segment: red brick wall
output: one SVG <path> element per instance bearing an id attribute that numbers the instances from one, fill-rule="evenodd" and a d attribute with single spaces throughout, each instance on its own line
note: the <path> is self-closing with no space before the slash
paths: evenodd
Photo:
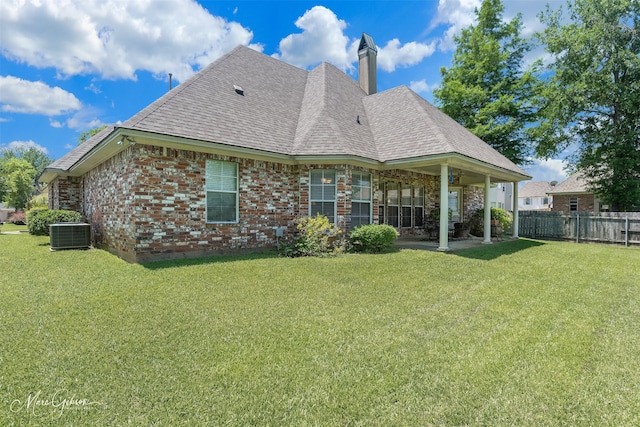
<path id="1" fill-rule="evenodd" d="M 83 213 L 91 224 L 94 245 L 106 249 L 131 262 L 210 255 L 260 249 L 275 246 L 277 241 L 275 227 L 285 226 L 284 240 L 291 239 L 295 230 L 295 220 L 309 215 L 309 178 L 311 169 L 332 169 L 336 171 L 337 189 L 337 224 L 343 231 L 347 230 L 349 220 L 352 170 L 371 172 L 373 176 L 373 223 L 377 222 L 381 183 L 390 180 L 405 184 L 425 186 L 425 215 L 439 203 L 439 177 L 398 170 L 379 172 L 347 165 L 291 165 L 153 146 L 137 144 L 106 161 L 80 178 L 57 178 L 50 187 L 50 202 L 54 208 L 73 208 Z M 239 176 L 239 222 L 232 224 L 207 224 L 206 217 L 205 171 L 207 159 L 215 159 L 237 163 Z M 467 200 L 465 188 L 465 207 L 477 199 L 477 194 Z"/>
<path id="2" fill-rule="evenodd" d="M 49 208 L 52 209 L 70 210 L 82 212 L 82 179 L 75 177 L 57 177 L 48 185 L 48 192 Z"/>
<path id="3" fill-rule="evenodd" d="M 472 186 L 464 187 L 463 202 L 464 220 L 468 221 L 475 211 L 479 209 L 484 208 L 484 188 Z"/>
<path id="4" fill-rule="evenodd" d="M 136 257 L 134 252 L 135 232 L 132 222 L 133 214 L 133 200 L 132 186 L 136 179 L 133 153 L 139 150 L 138 146 L 129 148 L 101 164 L 83 176 L 83 182 L 84 214 L 91 225 L 92 239 L 94 246 L 106 249 L 129 261 L 135 261 Z"/>
<path id="5" fill-rule="evenodd" d="M 295 218 L 298 195 L 297 168 L 293 166 L 153 146 L 135 145 L 85 176 L 87 213 L 91 218 L 95 236 L 100 245 L 130 261 L 140 261 L 197 256 L 256 249 L 275 245 L 276 239 L 274 227 L 280 223 L 291 227 Z M 206 218 L 205 172 L 207 159 L 217 159 L 239 163 L 239 222 L 234 224 L 207 224 Z"/>
<path id="6" fill-rule="evenodd" d="M 560 211 L 566 214 L 570 213 L 570 200 L 573 196 L 578 198 L 578 212 L 595 212 L 595 196 L 592 194 L 559 195 L 555 194 L 554 193 L 553 198 L 553 204 L 552 211 Z"/>

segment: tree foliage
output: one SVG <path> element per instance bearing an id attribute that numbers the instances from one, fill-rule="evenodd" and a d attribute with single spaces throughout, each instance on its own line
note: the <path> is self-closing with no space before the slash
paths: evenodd
<path id="1" fill-rule="evenodd" d="M 540 98 L 542 122 L 536 130 L 538 141 L 537 151 L 540 156 L 551 157 L 575 143 L 578 147 L 572 159 L 576 169 L 583 173 L 591 189 L 616 210 L 627 211 L 640 208 L 640 30 L 640 3 L 636 0 L 573 0 L 568 3 L 569 21 L 561 11 L 548 8 L 541 18 L 547 29 L 538 36 L 554 59 L 549 68 L 549 77 Z"/>
<path id="2" fill-rule="evenodd" d="M 441 105 L 442 110 L 515 163 L 521 165 L 526 164 L 531 154 L 531 140 L 527 131 L 528 125 L 536 120 L 536 112 L 531 101 L 538 82 L 536 75 L 537 63 L 528 70 L 524 70 L 524 56 L 531 48 L 531 43 L 521 37 L 522 19 L 520 15 L 506 23 L 502 21 L 503 7 L 501 0 L 483 0 L 480 10 L 476 10 L 477 24 L 464 29 L 455 39 L 457 46 L 451 67 L 441 69 L 442 80 L 441 87 L 434 91 L 434 97 Z"/>
<path id="3" fill-rule="evenodd" d="M 34 188 L 33 183 L 37 172 L 27 160 L 15 158 L 11 158 L 0 163 L 0 193 L 3 201 L 8 205 L 20 210 L 24 208 L 34 193 Z"/>
<path id="4" fill-rule="evenodd" d="M 78 145 L 80 145 L 107 127 L 107 125 L 102 125 L 102 126 L 91 129 L 82 133 L 78 139 Z"/>
<path id="5" fill-rule="evenodd" d="M 34 179 L 34 185 L 37 186 L 37 179 L 46 167 L 53 162 L 53 159 L 49 157 L 46 153 L 37 147 L 27 146 L 19 146 L 15 147 L 5 147 L 0 150 L 0 162 L 8 160 L 13 158 L 25 160 L 31 164 L 36 172 Z"/>

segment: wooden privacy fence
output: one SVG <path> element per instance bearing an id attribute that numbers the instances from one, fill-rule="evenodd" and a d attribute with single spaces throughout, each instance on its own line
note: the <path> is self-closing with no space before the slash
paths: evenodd
<path id="1" fill-rule="evenodd" d="M 640 244 L 640 212 L 630 213 L 617 212 L 609 213 L 601 213 L 575 212 L 567 215 L 561 212 L 533 211 L 519 211 L 519 236 L 543 239 L 557 239 L 592 242 L 613 243 L 629 245 L 634 244 Z"/>

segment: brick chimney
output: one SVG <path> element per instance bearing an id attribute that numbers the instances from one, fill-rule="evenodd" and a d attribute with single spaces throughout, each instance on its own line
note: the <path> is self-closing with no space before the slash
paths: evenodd
<path id="1" fill-rule="evenodd" d="M 362 33 L 362 37 L 358 48 L 359 66 L 359 70 L 358 74 L 360 87 L 369 95 L 377 93 L 377 49 L 371 36 L 365 33 Z"/>

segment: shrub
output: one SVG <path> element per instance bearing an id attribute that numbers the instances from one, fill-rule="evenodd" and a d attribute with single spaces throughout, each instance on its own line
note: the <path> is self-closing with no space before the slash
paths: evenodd
<path id="1" fill-rule="evenodd" d="M 352 231 L 350 237 L 350 242 L 354 251 L 359 252 L 380 252 L 391 247 L 398 236 L 398 233 L 395 228 L 385 224 L 376 225 L 376 224 L 361 225 Z"/>
<path id="2" fill-rule="evenodd" d="M 67 210 L 51 210 L 43 208 L 37 208 L 29 211 L 27 217 L 27 227 L 30 234 L 35 235 L 49 235 L 49 226 L 52 224 L 66 222 L 79 222 L 81 219 L 81 214 L 75 211 Z"/>
<path id="3" fill-rule="evenodd" d="M 47 208 L 48 206 L 48 194 L 44 193 L 33 197 L 29 202 L 27 202 L 26 207 L 29 211 L 30 210 L 38 208 Z"/>
<path id="4" fill-rule="evenodd" d="M 475 211 L 472 215 L 469 221 L 470 229 L 471 234 L 478 236 L 483 235 L 484 225 L 484 209 L 482 208 Z M 512 223 L 512 218 L 510 213 L 503 209 L 499 208 L 491 208 L 491 220 L 498 220 L 502 226 L 503 230 L 510 230 Z"/>
<path id="5" fill-rule="evenodd" d="M 16 225 L 25 225 L 26 223 L 26 215 L 24 211 L 17 211 L 13 213 L 8 217 L 7 222 L 12 223 Z"/>
<path id="6" fill-rule="evenodd" d="M 343 247 L 343 243 L 339 238 L 341 231 L 323 215 L 319 214 L 314 217 L 308 217 L 302 218 L 296 221 L 296 227 L 298 231 L 298 238 L 291 244 L 284 246 L 281 251 L 284 255 L 292 257 L 303 256 L 319 256 L 333 254 L 341 251 Z"/>

